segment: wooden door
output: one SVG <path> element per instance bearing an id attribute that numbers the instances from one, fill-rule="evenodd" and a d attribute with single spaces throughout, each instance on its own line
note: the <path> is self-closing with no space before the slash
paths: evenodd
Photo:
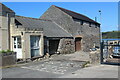
<path id="1" fill-rule="evenodd" d="M 81 38 L 76 38 L 75 41 L 75 49 L 76 51 L 80 51 L 81 49 Z"/>

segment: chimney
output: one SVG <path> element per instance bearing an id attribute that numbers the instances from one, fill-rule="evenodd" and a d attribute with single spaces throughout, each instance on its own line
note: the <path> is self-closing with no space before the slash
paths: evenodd
<path id="1" fill-rule="evenodd" d="M 95 21 L 97 22 L 97 17 L 95 17 Z"/>

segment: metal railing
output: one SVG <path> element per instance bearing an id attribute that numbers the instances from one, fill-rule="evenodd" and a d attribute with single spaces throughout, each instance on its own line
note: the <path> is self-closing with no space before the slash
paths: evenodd
<path id="1" fill-rule="evenodd" d="M 108 41 L 102 41 L 101 44 L 101 63 L 109 63 L 107 62 L 112 63 L 120 63 L 119 61 L 120 57 L 120 41 L 118 40 L 112 41 L 106 40 Z"/>

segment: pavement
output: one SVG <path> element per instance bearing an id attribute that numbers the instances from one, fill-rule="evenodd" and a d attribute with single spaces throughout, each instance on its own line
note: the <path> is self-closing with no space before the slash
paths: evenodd
<path id="1" fill-rule="evenodd" d="M 6 68 L 2 69 L 2 78 L 118 78 L 118 71 L 120 71 L 119 67 L 114 65 L 100 65 L 100 64 L 83 68 L 83 65 L 87 63 L 85 62 L 89 59 L 87 57 L 83 59 L 79 58 L 81 57 L 80 53 L 78 52 L 73 55 L 74 54 L 59 55 L 55 55 L 51 56 L 51 58 L 40 61 L 38 59 L 38 61 L 26 63 L 25 65 L 15 66 L 17 67 Z M 85 56 L 87 54 L 86 52 Z M 82 56 L 83 58 L 84 56 L 84 55 Z"/>
<path id="2" fill-rule="evenodd" d="M 60 77 L 63 78 L 119 78 L 120 79 L 119 77 L 120 75 L 119 71 L 120 73 L 120 67 L 119 66 L 111 65 L 95 65 L 97 66 L 93 66 L 85 68 L 84 68 L 80 70 L 75 71 L 74 74 L 69 73 L 69 74 L 62 76 Z"/>

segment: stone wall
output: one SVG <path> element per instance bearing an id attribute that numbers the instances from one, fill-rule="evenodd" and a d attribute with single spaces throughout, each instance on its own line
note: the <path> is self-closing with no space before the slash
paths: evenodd
<path id="1" fill-rule="evenodd" d="M 62 53 L 60 54 L 65 54 L 74 53 L 75 52 L 75 48 L 74 39 L 68 39 L 62 38 L 64 39 L 60 39 L 59 47 L 58 48 L 58 52 Z"/>
<path id="2" fill-rule="evenodd" d="M 95 24 L 91 24 L 91 27 L 90 24 L 87 22 L 83 21 L 83 25 L 80 24 L 81 21 L 79 20 L 77 21 L 76 19 L 75 22 L 75 23 L 80 26 L 78 27 L 82 27 L 80 29 L 78 28 L 77 32 L 79 30 L 79 33 L 82 37 L 82 46 L 83 44 L 82 49 L 84 51 L 88 51 L 86 52 L 90 51 L 90 48 L 93 48 L 94 45 L 100 47 L 100 27 L 99 26 Z M 79 35 L 77 33 L 75 34 Z"/>
<path id="3" fill-rule="evenodd" d="M 16 64 L 16 53 L 12 53 L 11 55 L 5 55 L 7 56 L 1 55 L 5 53 L 2 53 L 0 54 L 0 59 L 1 61 L 0 66 L 7 66 Z"/>
<path id="4" fill-rule="evenodd" d="M 98 51 L 91 51 L 89 55 L 90 55 L 90 63 L 93 64 L 100 64 L 100 50 L 96 50 Z"/>
<path id="5" fill-rule="evenodd" d="M 91 35 L 85 35 L 83 38 L 82 42 L 83 46 L 81 47 L 83 47 L 83 51 L 88 52 L 89 52 L 91 48 L 94 48 L 94 46 L 100 47 L 100 45 L 99 38 L 97 36 Z"/>

